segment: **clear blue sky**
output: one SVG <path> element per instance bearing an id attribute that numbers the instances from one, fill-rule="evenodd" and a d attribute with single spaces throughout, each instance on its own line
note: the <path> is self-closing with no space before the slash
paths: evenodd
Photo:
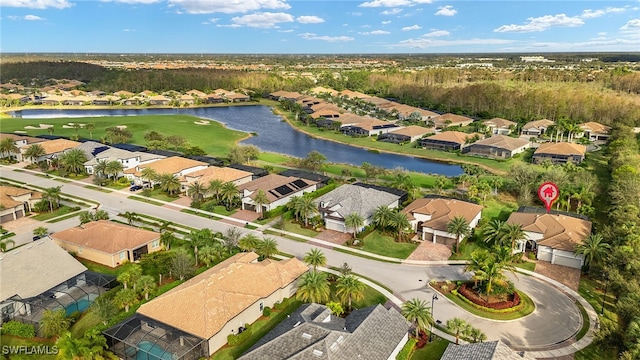
<path id="1" fill-rule="evenodd" d="M 471 1 L 401 0 L 340 1 L 295 0 L 26 0 L 0 0 L 0 52 L 97 52 L 120 53 L 423 53 L 534 52 L 559 52 L 640 51 L 640 1 Z"/>

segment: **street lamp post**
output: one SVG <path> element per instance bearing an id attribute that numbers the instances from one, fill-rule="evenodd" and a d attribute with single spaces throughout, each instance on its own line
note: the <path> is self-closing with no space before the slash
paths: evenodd
<path id="1" fill-rule="evenodd" d="M 433 317 L 434 307 L 434 301 L 437 300 L 438 300 L 437 294 L 433 294 L 432 298 L 432 302 L 431 313 L 432 320 L 429 337 L 429 342 L 433 341 L 432 340 L 433 328 L 433 321 L 435 321 Z"/>

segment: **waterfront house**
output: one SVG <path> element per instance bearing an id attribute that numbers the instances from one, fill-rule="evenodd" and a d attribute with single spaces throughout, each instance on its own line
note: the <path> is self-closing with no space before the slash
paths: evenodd
<path id="1" fill-rule="evenodd" d="M 238 186 L 241 198 L 243 210 L 249 210 L 261 213 L 272 210 L 279 206 L 284 205 L 294 196 L 300 196 L 306 193 L 315 191 L 317 187 L 317 182 L 305 179 L 284 176 L 277 174 L 270 174 L 247 183 Z M 267 197 L 268 202 L 263 204 L 258 209 L 255 201 L 256 195 L 261 189 Z"/>
<path id="2" fill-rule="evenodd" d="M 166 158 L 164 156 L 138 151 L 130 151 L 113 147 L 107 147 L 107 149 L 96 154 L 91 159 L 84 163 L 85 171 L 89 174 L 95 174 L 94 168 L 100 160 L 108 162 L 113 161 L 119 161 L 123 166 L 123 170 L 133 169 L 139 165 L 143 165 Z M 124 174 L 117 174 L 116 177 L 122 176 Z"/>
<path id="3" fill-rule="evenodd" d="M 162 249 L 160 242 L 160 233 L 142 229 L 127 225 L 113 222 L 108 220 L 94 221 L 54 233 L 50 236 L 59 246 L 68 251 L 74 253 L 77 257 L 92 261 L 109 267 L 114 268 L 125 262 L 139 261 L 142 255 L 158 251 Z"/>
<path id="4" fill-rule="evenodd" d="M 446 131 L 421 139 L 420 142 L 420 146 L 426 149 L 452 151 L 461 150 L 475 135 L 456 131 Z"/>
<path id="5" fill-rule="evenodd" d="M 25 159 L 33 163 L 38 163 L 42 161 L 50 162 L 51 160 L 60 156 L 69 150 L 77 147 L 82 144 L 79 142 L 58 138 L 59 139 L 49 140 L 38 143 L 44 150 L 44 155 L 39 157 L 36 159 Z M 30 145 L 28 145 L 20 148 L 23 159 L 24 158 L 24 154 Z"/>
<path id="6" fill-rule="evenodd" d="M 461 152 L 471 155 L 493 158 L 506 159 L 523 152 L 530 147 L 530 141 L 519 138 L 514 138 L 503 135 L 494 135 L 492 137 L 478 141 L 464 148 Z"/>
<path id="7" fill-rule="evenodd" d="M 454 218 L 459 216 L 464 217 L 468 224 L 469 230 L 476 227 L 481 218 L 481 213 L 483 206 L 461 200 L 441 197 L 429 197 L 425 198 L 417 199 L 401 211 L 406 214 L 411 224 L 412 228 L 418 235 L 421 240 L 430 241 L 447 245 L 452 245 L 456 243 L 456 235 L 452 234 L 447 231 L 447 226 Z"/>
<path id="8" fill-rule="evenodd" d="M 435 127 L 438 129 L 449 127 L 462 126 L 466 126 L 472 123 L 475 119 L 464 116 L 450 113 L 446 113 L 429 119 L 434 122 Z"/>
<path id="9" fill-rule="evenodd" d="M 188 189 L 190 185 L 197 182 L 206 187 L 212 180 L 219 180 L 225 183 L 230 182 L 237 186 L 239 186 L 252 181 L 252 173 L 245 171 L 228 167 L 209 166 L 209 167 L 183 175 L 180 180 L 181 184 L 181 190 L 189 195 L 188 193 Z"/>
<path id="10" fill-rule="evenodd" d="M 147 101 L 148 101 L 149 105 L 169 105 L 171 102 L 171 98 L 167 97 L 163 95 L 157 95 L 153 96 L 150 96 Z"/>
<path id="11" fill-rule="evenodd" d="M 165 174 L 170 174 L 178 178 L 184 175 L 200 170 L 205 169 L 208 165 L 207 163 L 176 156 L 172 156 L 144 164 L 140 164 L 124 171 L 125 176 L 136 184 L 143 186 L 149 181 L 151 187 L 157 183 L 156 181 L 147 179 L 142 179 L 142 172 L 144 168 L 149 168 L 154 170 L 156 174 L 160 175 Z"/>
<path id="12" fill-rule="evenodd" d="M 410 126 L 394 129 L 385 134 L 379 135 L 378 140 L 380 141 L 396 143 L 410 143 L 418 140 L 427 134 L 432 134 L 436 132 L 435 128 L 424 128 L 426 127 L 412 125 Z"/>
<path id="13" fill-rule="evenodd" d="M 535 164 L 539 164 L 546 160 L 550 160 L 554 164 L 563 164 L 570 161 L 575 164 L 579 164 L 584 160 L 586 152 L 586 146 L 578 144 L 565 142 L 548 142 L 540 145 L 535 151 L 533 155 L 532 162 Z"/>
<path id="14" fill-rule="evenodd" d="M 376 119 L 370 119 L 357 123 L 357 124 L 346 126 L 343 125 L 340 129 L 344 135 L 358 136 L 372 136 L 377 135 L 384 134 L 394 129 L 398 129 L 398 125 L 390 122 Z"/>

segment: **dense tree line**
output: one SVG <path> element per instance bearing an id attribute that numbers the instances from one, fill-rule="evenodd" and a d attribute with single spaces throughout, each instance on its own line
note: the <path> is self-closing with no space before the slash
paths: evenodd
<path id="1" fill-rule="evenodd" d="M 26 87 L 39 87 L 49 85 L 46 80 L 53 79 L 73 79 L 88 83 L 94 81 L 100 81 L 106 77 L 108 70 L 101 66 L 80 62 L 54 61 L 36 61 L 38 62 L 14 63 L 5 63 L 0 66 L 0 83 L 13 82 L 19 83 Z"/>

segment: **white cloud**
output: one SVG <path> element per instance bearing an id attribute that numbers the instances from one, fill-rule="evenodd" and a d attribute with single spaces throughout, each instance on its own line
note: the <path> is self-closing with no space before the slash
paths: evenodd
<path id="1" fill-rule="evenodd" d="M 620 30 L 625 31 L 640 31 L 640 19 L 631 19 L 633 20 L 629 20 L 625 25 L 620 28 Z"/>
<path id="2" fill-rule="evenodd" d="M 608 13 L 621 13 L 626 11 L 626 9 L 625 8 L 621 8 L 607 7 L 608 8 L 595 10 L 589 9 L 584 10 L 580 18 L 584 19 L 595 18 L 600 17 Z"/>
<path id="3" fill-rule="evenodd" d="M 606 36 L 607 34 L 607 32 L 600 32 L 598 33 L 597 34 L 597 35 L 602 36 Z"/>
<path id="4" fill-rule="evenodd" d="M 422 37 L 431 38 L 436 37 L 449 36 L 450 34 L 448 31 L 444 30 L 434 30 L 430 32 L 423 34 Z"/>
<path id="5" fill-rule="evenodd" d="M 383 25 L 387 25 L 391 23 L 393 21 L 383 21 L 381 22 Z"/>
<path id="6" fill-rule="evenodd" d="M 296 19 L 299 23 L 308 24 L 317 23 L 321 23 L 325 22 L 325 20 L 317 16 L 300 16 Z"/>
<path id="7" fill-rule="evenodd" d="M 217 24 L 216 27 L 223 28 L 239 28 L 243 26 L 239 24 L 238 24 Z"/>
<path id="8" fill-rule="evenodd" d="M 74 5 L 67 0 L 2 0 L 2 6 L 11 7 L 19 7 L 37 9 L 55 8 L 62 9 L 70 7 Z"/>
<path id="9" fill-rule="evenodd" d="M 130 29 L 126 28 L 128 29 L 123 29 L 123 32 L 134 32 L 137 30 L 133 29 Z"/>
<path id="10" fill-rule="evenodd" d="M 278 32 L 283 33 L 290 33 L 294 31 L 293 29 L 288 29 L 286 30 L 278 30 Z"/>
<path id="11" fill-rule="evenodd" d="M 458 12 L 450 5 L 445 5 L 447 6 L 442 6 L 438 8 L 438 10 L 435 14 L 435 15 L 444 16 L 453 16 Z"/>
<path id="12" fill-rule="evenodd" d="M 384 15 L 389 16 L 396 15 L 402 12 L 404 10 L 400 8 L 392 8 L 394 9 L 386 10 L 382 11 L 381 14 Z"/>
<path id="13" fill-rule="evenodd" d="M 26 15 L 24 18 L 24 20 L 31 21 L 40 21 L 45 20 L 44 18 L 34 15 Z"/>
<path id="14" fill-rule="evenodd" d="M 555 15 L 547 15 L 535 18 L 528 18 L 529 23 L 522 25 L 517 25 L 513 24 L 509 25 L 503 25 L 496 29 L 494 29 L 494 32 L 540 32 L 552 27 L 577 27 L 583 25 L 584 21 L 578 17 L 569 17 L 564 14 L 557 14 Z"/>
<path id="15" fill-rule="evenodd" d="M 203 22 L 201 24 L 205 25 L 217 23 L 220 19 L 221 18 L 210 18 L 210 19 Z"/>
<path id="16" fill-rule="evenodd" d="M 162 0 L 99 0 L 102 2 L 113 2 L 129 4 L 151 4 L 160 2 Z"/>
<path id="17" fill-rule="evenodd" d="M 259 28 L 277 28 L 279 23 L 292 22 L 294 21 L 294 17 L 292 15 L 285 13 L 278 13 L 265 12 L 261 13 L 256 13 L 232 18 L 231 21 L 236 25 Z"/>
<path id="18" fill-rule="evenodd" d="M 405 31 L 418 30 L 422 28 L 422 27 L 416 24 L 417 25 L 407 26 L 409 27 L 404 27 L 400 30 Z"/>
<path id="19" fill-rule="evenodd" d="M 478 39 L 476 38 L 472 39 L 450 40 L 445 40 L 425 38 L 421 37 L 422 38 L 403 40 L 396 47 L 405 47 L 425 49 L 428 48 L 450 46 L 467 46 L 480 45 L 484 46 L 491 45 L 502 45 L 514 42 L 513 40 L 495 39 Z"/>
<path id="20" fill-rule="evenodd" d="M 182 8 L 187 12 L 193 14 L 203 14 L 219 12 L 222 13 L 243 13 L 265 9 L 289 9 L 291 6 L 283 0 L 245 0 L 239 1 L 235 0 L 231 1 L 227 0 L 168 0 L 169 6 L 177 6 Z"/>
<path id="21" fill-rule="evenodd" d="M 346 36 L 320 36 L 314 33 L 304 33 L 299 35 L 304 39 L 309 40 L 318 40 L 330 42 L 344 42 L 356 40 L 352 37 Z"/>
<path id="22" fill-rule="evenodd" d="M 18 20 L 21 18 L 19 17 L 14 15 L 11 15 L 7 16 L 8 19 L 13 20 Z"/>
<path id="23" fill-rule="evenodd" d="M 359 7 L 388 7 L 409 6 L 413 6 L 419 4 L 427 4 L 432 2 L 434 0 L 374 0 L 366 2 L 360 4 Z"/>
<path id="24" fill-rule="evenodd" d="M 373 30 L 375 31 L 367 32 L 360 32 L 357 34 L 364 35 L 383 35 L 390 34 L 390 32 L 389 31 L 381 30 Z"/>

